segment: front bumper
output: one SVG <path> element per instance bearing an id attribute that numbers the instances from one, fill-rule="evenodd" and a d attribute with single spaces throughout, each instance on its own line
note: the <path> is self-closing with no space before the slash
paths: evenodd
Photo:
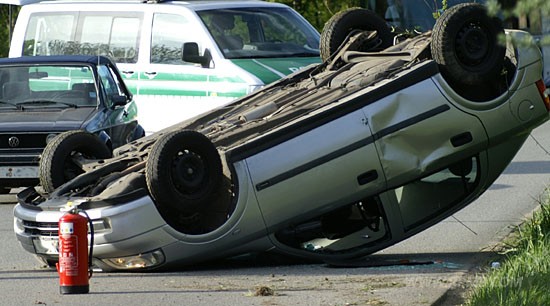
<path id="1" fill-rule="evenodd" d="M 154 255 L 158 259 L 153 263 L 160 266 L 164 261 L 164 256 L 159 256 L 160 248 L 175 242 L 175 238 L 166 231 L 166 224 L 159 214 L 151 200 L 148 196 L 142 196 L 132 201 L 117 205 L 86 209 L 94 227 L 94 235 L 93 256 L 95 261 L 108 262 L 102 268 L 123 261 L 121 258 L 129 258 L 157 250 Z M 55 206 L 48 200 L 48 208 L 37 206 L 33 209 L 27 204 L 17 204 L 14 209 L 14 230 L 17 238 L 23 248 L 28 252 L 38 256 L 42 260 L 49 263 L 57 261 L 58 255 L 58 221 L 64 213 L 62 199 L 58 199 Z M 91 234 L 88 234 L 88 241 L 91 241 Z M 71 201 L 78 203 L 75 199 L 71 198 Z"/>

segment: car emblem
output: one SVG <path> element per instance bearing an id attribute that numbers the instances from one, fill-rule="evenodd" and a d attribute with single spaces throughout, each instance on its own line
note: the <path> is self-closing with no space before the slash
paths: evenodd
<path id="1" fill-rule="evenodd" d="M 14 148 L 19 146 L 20 144 L 20 139 L 14 136 L 8 139 L 8 143 L 10 147 Z"/>

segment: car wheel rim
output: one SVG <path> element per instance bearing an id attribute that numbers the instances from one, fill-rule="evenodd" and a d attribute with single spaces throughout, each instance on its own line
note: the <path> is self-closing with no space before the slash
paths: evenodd
<path id="1" fill-rule="evenodd" d="M 206 179 L 206 166 L 202 158 L 196 153 L 185 150 L 186 151 L 179 152 L 174 161 L 172 169 L 172 176 L 177 189 L 184 194 L 193 194 L 200 191 Z"/>
<path id="2" fill-rule="evenodd" d="M 474 24 L 470 24 L 462 29 L 458 34 L 456 44 L 457 56 L 463 64 L 473 67 L 483 62 L 490 50 L 489 38 L 481 26 Z"/>

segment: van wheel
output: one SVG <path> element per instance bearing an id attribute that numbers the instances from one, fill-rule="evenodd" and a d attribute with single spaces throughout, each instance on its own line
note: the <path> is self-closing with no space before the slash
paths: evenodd
<path id="1" fill-rule="evenodd" d="M 506 48 L 498 42 L 498 35 L 505 32 L 499 18 L 488 16 L 486 8 L 482 4 L 470 3 L 455 5 L 449 9 L 437 20 L 432 35 L 431 50 L 433 59 L 438 63 L 442 75 L 452 83 L 460 85 L 475 85 L 494 81 L 498 78 L 503 66 Z"/>
<path id="2" fill-rule="evenodd" d="M 85 171 L 76 163 L 74 158 L 95 159 L 105 159 L 112 156 L 111 150 L 95 135 L 82 130 L 74 130 L 66 132 L 60 134 L 47 144 L 41 156 L 39 167 L 39 177 L 40 183 L 45 192 L 49 193 Z"/>
<path id="3" fill-rule="evenodd" d="M 356 8 L 352 8 L 340 12 L 332 16 L 325 25 L 322 31 L 320 39 L 320 51 L 321 59 L 325 61 L 340 48 L 341 45 L 345 42 L 349 35 L 357 31 L 377 31 L 378 38 L 379 42 L 377 47 L 372 50 L 360 50 L 363 51 L 372 51 L 384 49 L 392 45 L 394 36 L 385 20 L 380 17 L 374 12 L 367 9 Z"/>
<path id="4" fill-rule="evenodd" d="M 149 191 L 161 215 L 170 215 L 181 213 L 188 215 L 204 211 L 215 199 L 221 188 L 223 173 L 221 160 L 216 148 L 208 138 L 199 132 L 188 130 L 180 130 L 161 136 L 152 146 L 146 164 L 146 180 Z"/>

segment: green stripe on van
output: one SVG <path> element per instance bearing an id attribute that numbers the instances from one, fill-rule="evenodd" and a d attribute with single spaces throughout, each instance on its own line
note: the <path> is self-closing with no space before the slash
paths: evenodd
<path id="1" fill-rule="evenodd" d="M 243 96 L 247 93 L 248 87 L 242 78 L 235 76 L 224 76 L 201 74 L 190 74 L 169 72 L 160 72 L 151 78 L 143 72 L 140 76 L 139 88 L 137 91 L 139 95 L 157 95 L 180 96 L 192 96 L 194 97 L 207 96 L 234 97 L 235 98 Z"/>
<path id="2" fill-rule="evenodd" d="M 312 64 L 322 63 L 320 57 L 298 57 L 296 58 L 274 58 L 242 59 L 237 59 L 231 60 L 234 64 L 251 73 L 261 80 L 264 84 L 268 84 Z"/>

